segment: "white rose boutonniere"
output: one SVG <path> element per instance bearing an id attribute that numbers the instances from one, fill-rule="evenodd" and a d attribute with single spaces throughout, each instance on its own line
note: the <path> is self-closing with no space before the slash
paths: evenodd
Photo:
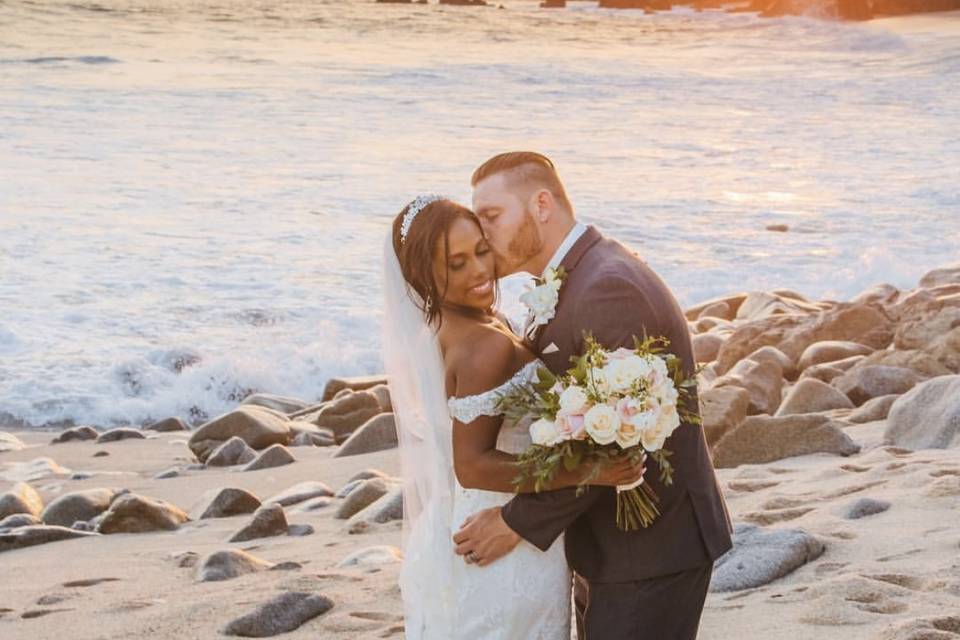
<path id="1" fill-rule="evenodd" d="M 537 284 L 520 296 L 520 301 L 528 308 L 528 318 L 530 323 L 528 330 L 538 326 L 544 325 L 554 318 L 556 309 L 559 299 L 559 291 L 566 274 L 562 266 L 556 269 L 548 268 L 543 277 L 535 280 Z"/>

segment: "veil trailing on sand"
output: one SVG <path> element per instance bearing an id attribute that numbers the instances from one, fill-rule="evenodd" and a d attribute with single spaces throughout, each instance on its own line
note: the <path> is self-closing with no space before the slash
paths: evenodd
<path id="1" fill-rule="evenodd" d="M 404 512 L 404 562 L 400 576 L 404 605 L 408 640 L 455 637 L 454 628 L 438 628 L 438 622 L 454 620 L 452 579 L 455 559 L 452 540 L 453 495 L 456 487 L 452 451 L 452 422 L 446 402 L 444 367 L 437 338 L 416 302 L 420 297 L 405 282 L 392 242 L 392 234 L 388 232 L 383 253 L 383 286 L 384 300 L 382 340 L 384 361 L 398 432 L 403 484 Z"/>

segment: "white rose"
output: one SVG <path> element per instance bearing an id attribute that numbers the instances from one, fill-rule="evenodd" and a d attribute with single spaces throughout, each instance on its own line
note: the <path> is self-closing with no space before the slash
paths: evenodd
<path id="1" fill-rule="evenodd" d="M 641 432 L 641 443 L 644 449 L 650 452 L 654 452 L 660 450 L 663 446 L 668 435 L 664 431 L 660 429 L 661 423 L 657 422 L 650 428 L 646 429 Z"/>
<path id="2" fill-rule="evenodd" d="M 568 415 L 579 414 L 584 413 L 587 408 L 588 400 L 585 390 L 581 387 L 573 384 L 561 393 L 559 398 L 560 410 Z"/>
<path id="3" fill-rule="evenodd" d="M 585 427 L 587 432 L 597 444 L 605 445 L 614 442 L 620 422 L 619 418 L 615 409 L 607 404 L 597 404 L 588 410 L 584 416 Z"/>
<path id="4" fill-rule="evenodd" d="M 662 408 L 657 421 L 658 429 L 668 437 L 680 426 L 681 422 L 679 414 L 675 406 L 671 405 Z"/>
<path id="5" fill-rule="evenodd" d="M 611 360 L 604 368 L 611 390 L 615 392 L 623 392 L 628 390 L 634 382 L 649 375 L 651 368 L 647 360 L 639 356 L 633 355 Z"/>
<path id="6" fill-rule="evenodd" d="M 679 397 L 679 393 L 672 383 L 668 382 L 651 390 L 652 395 L 656 396 L 658 403 L 662 406 L 675 406 Z"/>
<path id="7" fill-rule="evenodd" d="M 563 440 L 563 438 L 554 422 L 546 419 L 541 418 L 531 424 L 529 428 L 531 439 L 535 445 L 551 446 L 557 444 Z"/>
<path id="8" fill-rule="evenodd" d="M 603 368 L 591 368 L 588 375 L 588 380 L 592 380 L 593 385 L 599 393 L 605 394 L 610 392 L 610 388 L 607 371 Z"/>
<path id="9" fill-rule="evenodd" d="M 616 442 L 621 448 L 626 449 L 635 446 L 640 443 L 641 439 L 642 431 L 633 424 L 625 422 L 621 422 L 616 434 Z"/>

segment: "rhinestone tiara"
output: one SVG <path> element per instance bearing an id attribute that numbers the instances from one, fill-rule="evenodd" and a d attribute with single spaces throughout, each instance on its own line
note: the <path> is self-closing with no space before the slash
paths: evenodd
<path id="1" fill-rule="evenodd" d="M 444 196 L 436 194 L 418 195 L 408 206 L 402 221 L 400 232 L 401 242 L 405 241 L 411 226 L 416 216 L 425 208 L 434 202 L 441 200 L 446 199 Z"/>

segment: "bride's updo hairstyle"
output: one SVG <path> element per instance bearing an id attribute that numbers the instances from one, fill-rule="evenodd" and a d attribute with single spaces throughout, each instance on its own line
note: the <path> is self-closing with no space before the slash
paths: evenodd
<path id="1" fill-rule="evenodd" d="M 405 216 L 413 203 L 408 204 L 396 217 L 393 223 L 393 246 L 399 262 L 404 279 L 419 296 L 415 301 L 422 311 L 429 325 L 439 327 L 442 320 L 441 306 L 446 295 L 446 286 L 442 291 L 434 273 L 433 262 L 438 243 L 443 243 L 442 255 L 447 256 L 449 248 L 448 232 L 452 224 L 459 218 L 466 219 L 480 227 L 479 222 L 471 210 L 451 200 L 441 199 L 427 205 L 415 215 L 404 238 L 401 234 Z M 449 265 L 447 271 L 449 277 Z"/>

